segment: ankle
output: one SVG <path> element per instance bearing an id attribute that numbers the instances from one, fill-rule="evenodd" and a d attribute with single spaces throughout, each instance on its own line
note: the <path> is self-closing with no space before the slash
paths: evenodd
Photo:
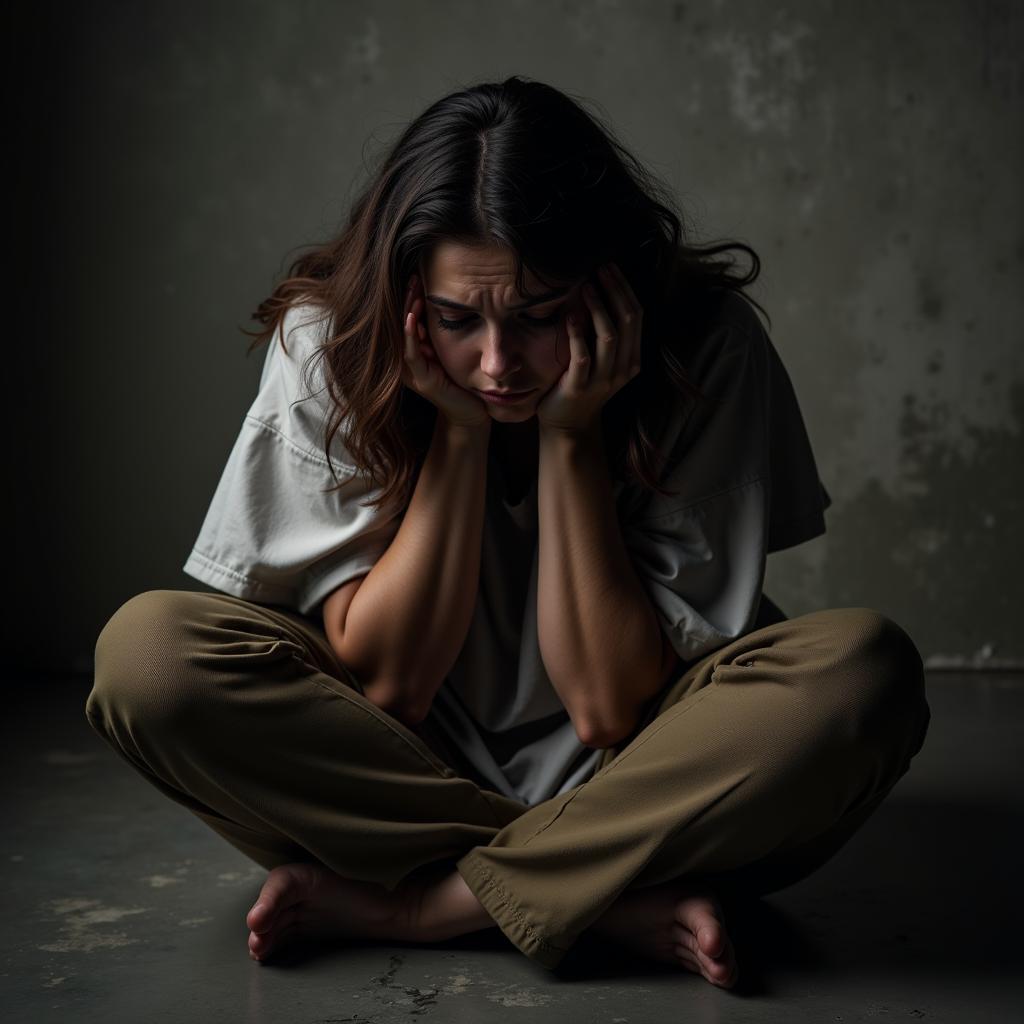
<path id="1" fill-rule="evenodd" d="M 422 890 L 416 917 L 416 929 L 421 935 L 419 941 L 437 942 L 498 925 L 487 912 L 457 870 L 453 870 L 448 874 L 428 885 Z"/>

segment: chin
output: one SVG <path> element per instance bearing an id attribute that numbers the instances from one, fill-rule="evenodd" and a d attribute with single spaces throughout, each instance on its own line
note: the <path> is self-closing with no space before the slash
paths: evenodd
<path id="1" fill-rule="evenodd" d="M 534 417 L 536 414 L 535 410 L 529 402 L 517 407 L 495 405 L 488 403 L 487 407 L 490 413 L 493 418 L 505 421 L 524 421 Z"/>

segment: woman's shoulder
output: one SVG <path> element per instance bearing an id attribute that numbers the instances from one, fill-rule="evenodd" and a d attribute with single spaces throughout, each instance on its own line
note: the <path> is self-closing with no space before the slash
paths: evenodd
<path id="1" fill-rule="evenodd" d="M 325 385 L 321 355 L 329 335 L 331 313 L 322 305 L 309 300 L 294 303 L 284 310 L 270 337 L 260 382 L 260 392 L 276 384 L 288 394 L 291 400 L 312 398 L 323 393 Z"/>
<path id="2" fill-rule="evenodd" d="M 257 392 L 247 417 L 270 429 L 278 442 L 285 442 L 288 450 L 326 464 L 323 448 L 324 430 L 334 408 L 327 385 L 323 356 L 325 343 L 329 336 L 329 310 L 316 302 L 295 302 L 285 310 L 271 336 Z M 345 431 L 343 422 L 333 438 L 331 456 L 341 467 L 351 469 L 351 460 L 344 442 Z"/>
<path id="3" fill-rule="evenodd" d="M 767 334 L 756 310 L 749 298 L 736 289 L 718 287 L 702 291 L 690 299 L 688 306 L 687 328 L 682 358 L 689 380 L 700 389 L 721 377 L 734 375 L 739 368 L 754 365 L 763 366 L 768 354 Z"/>
<path id="4" fill-rule="evenodd" d="M 284 312 L 273 335 L 273 339 L 280 346 L 279 339 L 283 338 L 286 356 L 293 359 L 292 350 L 302 355 L 307 355 L 321 347 L 326 340 L 330 326 L 331 316 L 330 310 L 323 304 L 305 296 L 290 305 Z"/>
<path id="5" fill-rule="evenodd" d="M 742 289 L 717 286 L 696 294 L 691 301 L 693 333 L 698 336 L 719 335 L 728 332 L 737 332 L 749 336 L 759 336 L 764 334 L 764 327 L 752 299 Z"/>
<path id="6" fill-rule="evenodd" d="M 712 477 L 722 488 L 729 486 L 741 461 L 749 456 L 754 439 L 741 435 L 743 431 L 759 432 L 752 424 L 763 421 L 767 402 L 765 391 L 769 379 L 766 334 L 755 310 L 747 298 L 734 289 L 718 287 L 701 289 L 688 303 L 684 347 L 680 355 L 687 381 L 697 391 L 669 404 L 662 429 L 657 432 L 657 445 L 662 461 L 663 483 L 678 484 L 679 467 L 686 463 L 683 491 L 691 496 L 695 488 L 712 489 Z M 709 456 L 709 465 L 694 465 L 695 450 L 719 448 Z M 644 501 L 653 509 L 667 503 L 648 497 Z"/>

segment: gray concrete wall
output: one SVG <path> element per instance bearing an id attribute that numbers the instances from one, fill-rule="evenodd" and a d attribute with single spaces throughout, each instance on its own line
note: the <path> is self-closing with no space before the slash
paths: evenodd
<path id="1" fill-rule="evenodd" d="M 91 670 L 95 636 L 118 605 L 140 590 L 202 587 L 180 572 L 257 383 L 262 355 L 244 356 L 247 341 L 237 330 L 282 271 L 290 249 L 332 234 L 362 173 L 362 159 L 435 98 L 463 84 L 521 73 L 596 100 L 637 154 L 669 183 L 706 238 L 738 237 L 760 252 L 765 272 L 752 292 L 773 314 L 773 338 L 795 383 L 832 505 L 826 536 L 769 559 L 767 590 L 792 617 L 821 607 L 867 605 L 891 615 L 913 635 L 929 664 L 1021 664 L 1021 422 L 1024 415 L 1021 69 L 1024 5 L 1004 2 L 563 2 L 144 3 L 99 1 L 55 14 L 20 7 L 19 79 L 10 110 L 19 134 L 18 268 L 14 276 L 15 440 L 14 594 L 6 620 L 14 668 Z"/>

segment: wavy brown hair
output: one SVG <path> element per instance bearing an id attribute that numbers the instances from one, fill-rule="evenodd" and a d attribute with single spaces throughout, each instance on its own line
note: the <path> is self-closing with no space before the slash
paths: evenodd
<path id="1" fill-rule="evenodd" d="M 383 492 L 367 505 L 397 511 L 407 507 L 429 447 L 438 409 L 402 382 L 404 291 L 440 241 L 505 246 L 514 255 L 517 288 L 524 299 L 524 264 L 546 288 L 591 275 L 599 264 L 614 260 L 626 275 L 643 309 L 642 368 L 602 409 L 602 426 L 612 474 L 663 494 L 675 494 L 658 485 L 662 466 L 657 440 L 677 402 L 710 401 L 687 379 L 684 362 L 689 345 L 713 325 L 714 296 L 731 289 L 764 312 L 742 289 L 761 273 L 755 250 L 738 241 L 695 246 L 670 193 L 616 138 L 603 119 L 583 109 L 582 102 L 546 84 L 515 75 L 502 82 L 477 84 L 439 99 L 409 124 L 379 161 L 369 181 L 352 204 L 346 225 L 335 239 L 316 245 L 293 261 L 286 276 L 252 314 L 263 330 L 242 332 L 254 338 L 248 352 L 273 336 L 290 308 L 311 302 L 327 310 L 327 337 L 319 351 L 332 410 L 323 436 L 332 477 L 331 440 L 345 422 L 344 444 L 352 463 Z M 732 249 L 747 251 L 753 263 L 745 275 L 732 275 L 736 260 L 711 258 Z"/>

